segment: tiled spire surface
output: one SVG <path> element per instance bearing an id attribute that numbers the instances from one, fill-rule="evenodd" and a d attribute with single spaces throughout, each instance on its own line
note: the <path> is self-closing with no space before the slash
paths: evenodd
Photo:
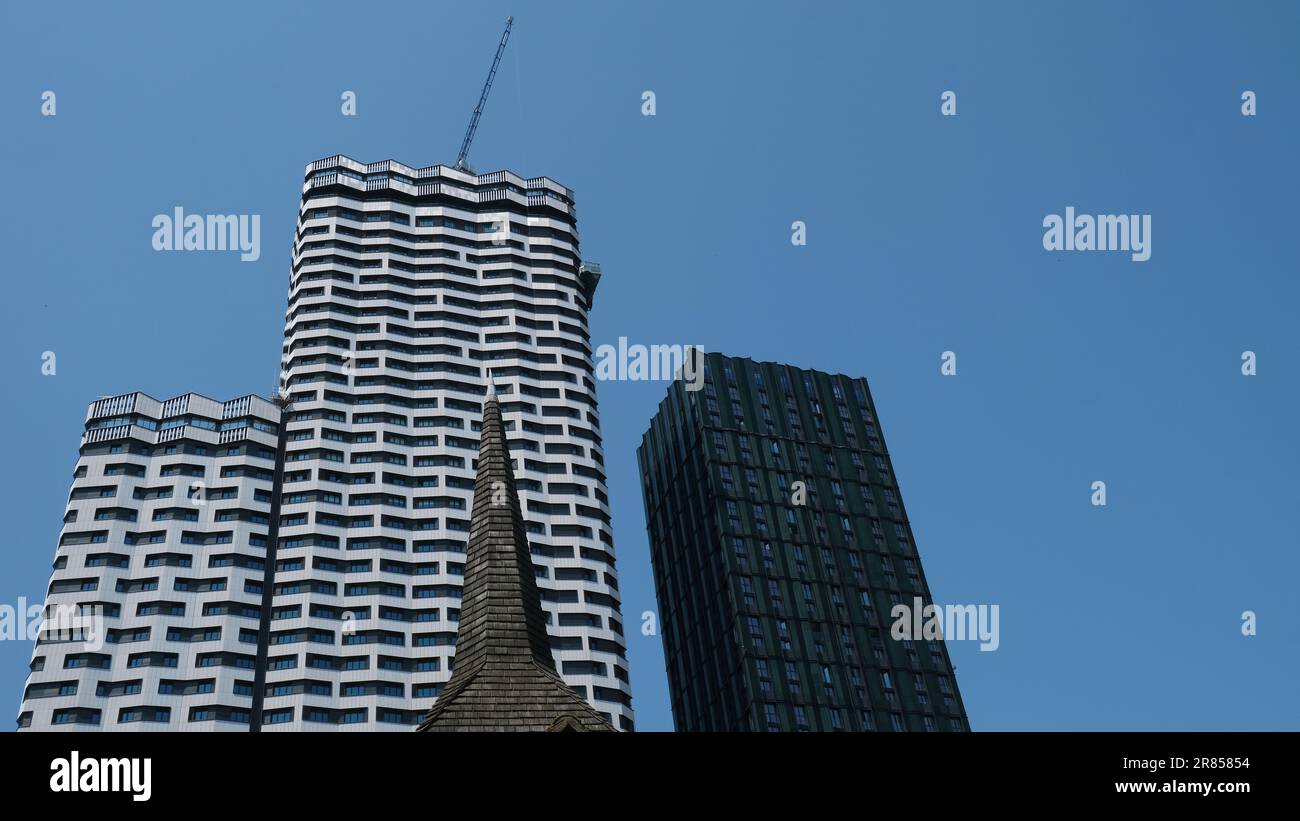
<path id="1" fill-rule="evenodd" d="M 469 541 L 467 549 L 453 674 L 418 731 L 477 731 L 611 730 L 605 719 L 560 679 L 555 667 L 518 498 L 496 392 L 489 388 L 484 408 Z"/>

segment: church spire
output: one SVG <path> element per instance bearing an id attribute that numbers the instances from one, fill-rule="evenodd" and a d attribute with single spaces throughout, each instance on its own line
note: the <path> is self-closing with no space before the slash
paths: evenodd
<path id="1" fill-rule="evenodd" d="M 485 730 L 612 729 L 601 715 L 561 680 L 556 671 L 518 498 L 498 399 L 490 378 L 484 407 L 469 540 L 467 549 L 453 674 L 418 731 Z"/>

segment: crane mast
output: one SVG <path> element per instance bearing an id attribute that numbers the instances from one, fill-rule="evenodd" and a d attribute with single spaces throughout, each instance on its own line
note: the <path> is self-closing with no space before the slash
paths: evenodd
<path id="1" fill-rule="evenodd" d="M 477 129 L 480 118 L 491 88 L 503 53 L 510 35 L 513 21 L 513 17 L 509 16 L 506 21 L 506 25 L 497 49 L 489 72 L 478 102 L 473 113 L 459 152 L 455 166 L 456 170 L 470 170 L 467 161 L 469 150 Z"/>

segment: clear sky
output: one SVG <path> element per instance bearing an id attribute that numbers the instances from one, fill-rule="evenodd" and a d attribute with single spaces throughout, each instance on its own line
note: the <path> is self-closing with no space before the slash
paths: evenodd
<path id="1" fill-rule="evenodd" d="M 575 190 L 584 254 L 605 269 L 592 316 L 592 343 L 701 344 L 705 349 L 868 377 L 935 600 L 1000 606 L 1000 649 L 950 643 L 973 729 L 1300 729 L 1297 500 L 1297 193 L 1300 189 L 1300 6 L 1288 3 L 382 3 L 28 3 L 6 3 L 0 13 L 0 216 L 4 463 L 1 479 L 0 603 L 43 598 L 88 401 L 138 389 L 162 399 L 193 390 L 220 399 L 275 389 L 294 221 L 305 163 L 337 153 L 420 166 L 453 161 L 507 13 L 516 25 L 471 155 L 478 169 L 550 176 Z M 640 613 L 656 609 L 634 451 L 666 385 L 604 381 L 599 390 L 635 706 L 641 730 L 672 728 L 659 638 L 640 635 Z M 179 205 L 191 212 L 261 214 L 262 257 L 153 251 L 151 219 Z M 1042 220 L 1070 206 L 1085 214 L 1151 214 L 1152 255 L 1044 251 Z M 16 717 L 31 643 L 0 640 L 0 702 Z M 1258 613 L 1258 636 L 1241 635 L 1242 611 Z M 1257 93 L 1257 117 L 1241 116 L 1243 90 Z M 1107 482 L 1107 506 L 1090 505 L 1092 482 Z M 41 376 L 41 352 L 57 353 L 57 376 Z M 943 91 L 957 93 L 957 117 L 940 115 Z M 957 376 L 940 375 L 940 354 L 957 353 Z M 40 116 L 43 91 L 57 93 L 57 116 Z M 358 116 L 342 116 L 340 94 L 355 91 Z M 792 221 L 807 223 L 807 246 L 791 245 Z M 1258 375 L 1240 373 L 1245 350 L 1257 353 Z M 656 116 L 641 115 L 643 91 L 656 93 Z"/>

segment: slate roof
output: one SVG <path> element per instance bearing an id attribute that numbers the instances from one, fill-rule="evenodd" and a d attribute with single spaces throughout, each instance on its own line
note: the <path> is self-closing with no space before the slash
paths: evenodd
<path id="1" fill-rule="evenodd" d="M 497 397 L 490 386 L 484 408 L 469 541 L 466 556 L 453 674 L 417 731 L 422 732 L 613 730 L 608 722 L 557 675 L 523 522 Z"/>

